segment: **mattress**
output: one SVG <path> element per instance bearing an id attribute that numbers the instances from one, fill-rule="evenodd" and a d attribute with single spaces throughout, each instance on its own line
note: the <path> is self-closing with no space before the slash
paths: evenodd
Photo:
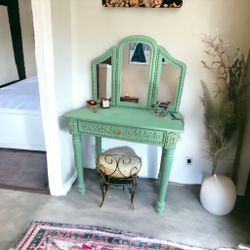
<path id="1" fill-rule="evenodd" d="M 38 80 L 37 76 L 34 76 L 2 88 L 0 88 L 0 113 L 10 113 L 21 114 L 26 113 L 36 115 L 40 115 L 40 100 L 39 95 Z"/>
<path id="2" fill-rule="evenodd" d="M 39 94 L 38 81 L 37 77 L 32 77 L 27 79 L 20 81 L 5 87 L 0 88 L 0 148 L 11 148 L 29 150 L 35 150 L 44 151 L 46 150 L 44 140 L 41 112 L 40 111 L 40 103 Z"/>

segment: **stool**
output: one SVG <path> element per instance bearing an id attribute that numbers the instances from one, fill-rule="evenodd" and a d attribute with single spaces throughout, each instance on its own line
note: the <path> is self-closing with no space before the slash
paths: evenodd
<path id="1" fill-rule="evenodd" d="M 99 207 L 102 207 L 108 188 L 110 184 L 122 185 L 124 190 L 124 185 L 128 184 L 130 185 L 129 192 L 130 190 L 132 210 L 134 207 L 134 197 L 137 185 L 137 180 L 138 174 L 141 168 L 142 163 L 140 157 L 136 155 L 135 151 L 132 148 L 123 146 L 125 147 L 119 147 L 110 149 L 104 152 L 98 157 L 97 162 L 97 169 L 99 173 L 100 185 L 102 193 L 102 200 Z"/>

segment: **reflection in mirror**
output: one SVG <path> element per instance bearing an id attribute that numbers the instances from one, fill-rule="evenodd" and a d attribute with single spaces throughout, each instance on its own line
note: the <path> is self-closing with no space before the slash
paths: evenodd
<path id="1" fill-rule="evenodd" d="M 159 85 L 157 101 L 162 102 L 171 102 L 170 106 L 175 104 L 177 92 L 179 84 L 180 69 L 175 65 L 171 64 L 164 58 L 162 60 L 162 67 Z"/>
<path id="2" fill-rule="evenodd" d="M 147 103 L 148 92 L 150 72 L 150 65 L 152 53 L 151 54 L 151 49 L 147 44 L 137 43 L 130 43 L 123 48 L 122 55 L 122 62 L 121 85 L 120 102 L 131 102 L 146 105 Z"/>
<path id="3" fill-rule="evenodd" d="M 98 64 L 97 64 L 96 68 L 97 76 L 97 98 L 100 99 L 104 98 L 108 98 L 112 97 L 112 72 L 111 57 L 108 58 L 108 59 Z"/>

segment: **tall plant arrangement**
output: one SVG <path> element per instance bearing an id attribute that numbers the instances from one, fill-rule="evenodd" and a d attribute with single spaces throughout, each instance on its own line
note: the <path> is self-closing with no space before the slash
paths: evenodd
<path id="1" fill-rule="evenodd" d="M 203 94 L 201 99 L 204 109 L 204 124 L 206 133 L 205 138 L 208 146 L 207 153 L 212 162 L 212 174 L 215 174 L 218 161 L 222 156 L 222 155 L 228 148 L 239 126 L 241 119 L 239 109 L 239 105 L 242 96 L 247 86 L 244 82 L 244 78 L 246 71 L 246 57 L 242 54 L 241 54 L 239 49 L 236 49 L 233 57 L 230 57 L 228 49 L 229 47 L 220 36 L 211 36 L 204 34 L 202 36 L 202 41 L 205 46 L 204 52 L 210 57 L 211 61 L 210 64 L 203 60 L 201 61 L 203 66 L 208 70 L 213 72 L 215 76 L 215 80 L 210 83 L 214 85 L 214 91 L 213 95 L 209 90 L 208 83 L 202 80 L 201 82 Z"/>

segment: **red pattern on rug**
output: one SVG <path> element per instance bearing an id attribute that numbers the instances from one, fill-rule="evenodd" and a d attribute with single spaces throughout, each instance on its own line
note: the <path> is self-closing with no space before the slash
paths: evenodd
<path id="1" fill-rule="evenodd" d="M 34 221 L 20 239 L 17 241 L 11 249 L 14 250 L 81 250 L 85 249 L 98 250 L 113 250 L 111 249 L 120 250 L 161 250 L 202 250 L 203 248 L 192 247 L 148 237 L 143 235 L 126 232 L 106 227 L 90 226 L 86 226 L 66 224 L 55 223 L 39 221 Z"/>

